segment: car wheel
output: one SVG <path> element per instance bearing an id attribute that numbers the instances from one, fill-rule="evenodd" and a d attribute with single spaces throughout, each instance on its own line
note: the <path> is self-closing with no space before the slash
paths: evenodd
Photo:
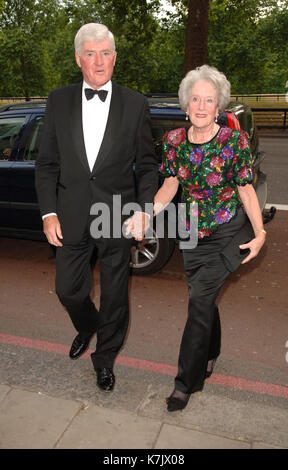
<path id="1" fill-rule="evenodd" d="M 140 242 L 134 241 L 131 250 L 131 260 L 130 264 L 132 275 L 149 275 L 158 272 L 162 268 L 163 268 L 170 258 L 174 250 L 175 244 L 175 240 L 168 237 L 166 231 L 164 238 L 160 238 L 159 239 L 154 229 L 151 237 L 146 237 Z"/>

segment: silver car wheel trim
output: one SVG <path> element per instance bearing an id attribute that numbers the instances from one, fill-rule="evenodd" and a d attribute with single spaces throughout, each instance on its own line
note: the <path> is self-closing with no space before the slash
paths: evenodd
<path id="1" fill-rule="evenodd" d="M 146 238 L 135 246 L 131 250 L 131 262 L 130 264 L 133 269 L 139 269 L 148 266 L 154 262 L 158 255 L 159 251 L 159 240 L 155 237 L 151 238 Z"/>

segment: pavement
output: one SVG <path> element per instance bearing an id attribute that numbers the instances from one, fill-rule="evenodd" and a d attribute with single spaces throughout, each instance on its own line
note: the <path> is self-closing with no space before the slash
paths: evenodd
<path id="1" fill-rule="evenodd" d="M 213 396 L 209 391 L 194 395 L 186 409 L 171 416 L 167 412 L 157 390 L 153 389 L 148 390 L 134 410 L 130 411 L 121 408 L 99 405 L 85 400 L 67 399 L 40 392 L 26 390 L 22 388 L 0 385 L 1 409 L 1 449 L 104 449 L 108 452 L 103 457 L 111 455 L 107 450 L 128 449 L 125 455 L 129 456 L 129 450 L 142 449 L 153 450 L 150 455 L 157 454 L 157 450 L 167 449 L 166 455 L 173 455 L 172 449 L 288 449 L 287 425 L 288 421 L 288 410 L 279 410 L 271 406 L 255 406 L 251 409 L 250 403 L 238 403 L 225 397 Z"/>

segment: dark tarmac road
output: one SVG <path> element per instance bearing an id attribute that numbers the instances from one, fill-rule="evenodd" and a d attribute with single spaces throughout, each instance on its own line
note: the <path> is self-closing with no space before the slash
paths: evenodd
<path id="1" fill-rule="evenodd" d="M 213 375 L 205 387 L 207 393 L 241 402 L 276 407 L 279 411 L 287 409 L 288 399 L 288 235 L 288 210 L 278 210 L 274 219 L 265 226 L 267 233 L 267 243 L 258 258 L 231 275 L 219 297 L 219 306 L 222 324 L 222 351 Z M 75 333 L 67 315 L 59 303 L 54 286 L 55 267 L 53 254 L 47 243 L 1 238 L 0 243 L 1 264 L 0 279 L 0 344 L 1 356 L 0 383 L 32 390 L 37 390 L 66 398 L 79 398 L 95 400 L 95 382 L 89 357 L 73 362 L 66 357 Z M 173 379 L 176 369 L 179 345 L 186 317 L 187 305 L 187 292 L 181 254 L 177 247 L 172 258 L 161 272 L 147 277 L 132 277 L 130 289 L 131 318 L 128 338 L 116 366 L 122 384 L 128 384 L 117 396 L 117 405 L 131 411 L 144 387 L 151 387 L 167 393 L 173 386 Z M 259 142 L 271 150 L 263 169 L 276 186 L 270 189 L 268 203 L 288 205 L 287 185 L 288 160 L 283 164 L 287 151 L 288 139 L 270 139 L 266 137 Z M 93 297 L 98 305 L 99 291 L 99 275 L 96 267 Z M 278 176 L 275 161 L 270 162 L 279 143 L 282 153 L 277 164 L 281 171 Z M 113 407 L 113 396 L 97 398 L 100 404 Z M 158 411 L 152 408 L 151 413 L 157 415 Z M 133 394 L 126 393 L 132 386 Z M 286 181 L 282 178 L 286 171 Z"/>

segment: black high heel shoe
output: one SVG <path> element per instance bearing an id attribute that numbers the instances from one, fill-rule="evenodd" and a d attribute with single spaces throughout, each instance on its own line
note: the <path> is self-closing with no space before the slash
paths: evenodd
<path id="1" fill-rule="evenodd" d="M 216 361 L 216 359 L 213 359 L 208 361 L 206 373 L 205 378 L 208 378 L 212 375 L 213 371 Z"/>
<path id="2" fill-rule="evenodd" d="M 185 408 L 190 398 L 190 394 L 186 394 L 175 389 L 171 395 L 167 398 L 166 397 L 167 409 L 169 412 L 181 410 Z"/>

